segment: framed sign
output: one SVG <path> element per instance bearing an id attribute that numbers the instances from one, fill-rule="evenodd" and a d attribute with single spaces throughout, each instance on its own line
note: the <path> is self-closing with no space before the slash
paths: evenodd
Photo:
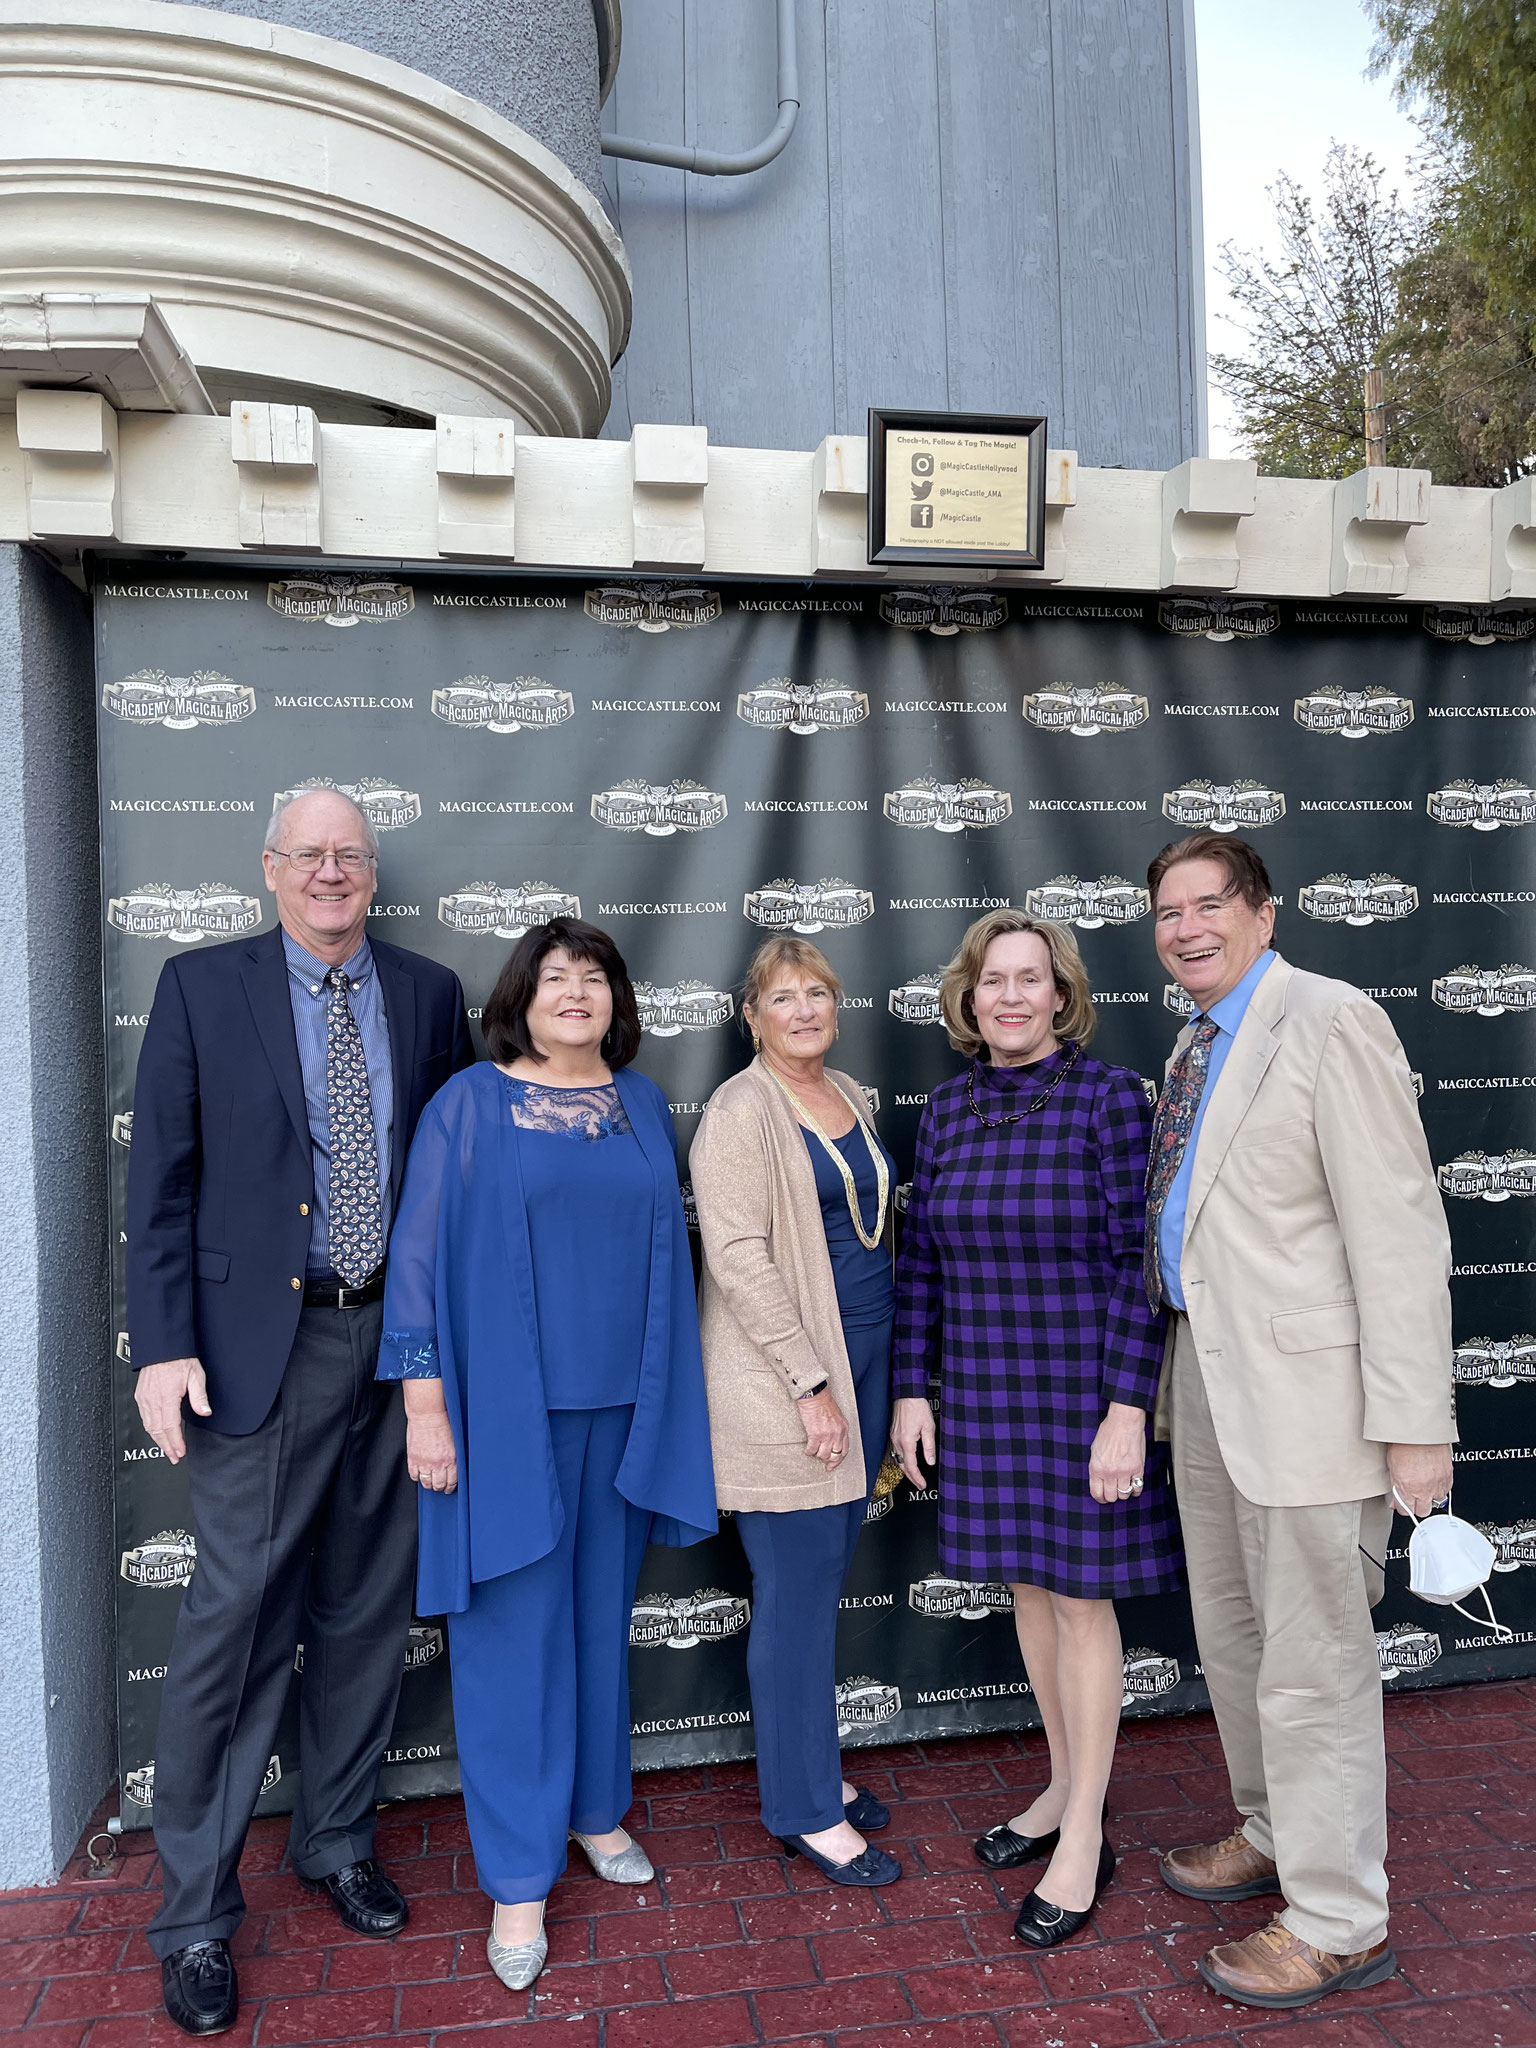
<path id="1" fill-rule="evenodd" d="M 874 410 L 869 411 L 868 559 L 871 564 L 1002 565 L 1025 569 L 1044 567 L 1045 417 Z"/>

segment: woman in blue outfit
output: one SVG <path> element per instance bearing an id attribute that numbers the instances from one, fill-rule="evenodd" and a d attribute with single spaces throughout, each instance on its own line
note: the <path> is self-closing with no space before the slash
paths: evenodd
<path id="1" fill-rule="evenodd" d="M 627 1666 L 630 1611 L 647 1542 L 691 1544 L 715 1532 L 714 1490 L 691 1267 L 668 1103 L 653 1083 L 627 1069 L 641 1041 L 635 998 L 621 957 L 605 932 L 560 917 L 528 932 L 511 954 L 483 1012 L 489 1060 L 458 1075 L 426 1107 L 412 1147 L 392 1238 L 379 1377 L 405 1380 L 408 1470 L 420 1486 L 418 1611 L 448 1614 L 455 1722 L 467 1817 L 480 1885 L 497 1904 L 486 1948 L 496 1974 L 514 1991 L 532 1982 L 544 1965 L 543 1907 L 575 1837 L 599 1876 L 634 1885 L 654 1875 L 643 1850 L 620 1826 L 631 1799 Z"/>
<path id="2" fill-rule="evenodd" d="M 893 1307 L 891 1196 L 896 1175 L 858 1083 L 823 1064 L 837 1033 L 838 979 L 819 948 L 785 935 L 765 942 L 748 968 L 742 1008 L 758 1053 L 750 1066 L 714 1092 L 689 1155 L 705 1259 L 700 1311 L 720 1507 L 732 1508 L 753 1575 L 753 1610 L 747 1656 L 763 1822 L 792 1855 L 805 1854 L 835 1883 L 876 1887 L 901 1877 L 900 1863 L 864 1836 L 890 1822 L 887 1808 L 843 1779 L 837 1732 L 835 1641 L 840 1598 L 887 1440 Z"/>

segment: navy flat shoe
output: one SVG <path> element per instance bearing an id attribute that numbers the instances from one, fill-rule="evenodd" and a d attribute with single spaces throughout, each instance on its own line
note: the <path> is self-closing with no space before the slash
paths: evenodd
<path id="1" fill-rule="evenodd" d="M 893 1883 L 902 1876 L 902 1867 L 896 1859 L 877 1846 L 870 1846 L 850 1862 L 839 1864 L 824 1856 L 800 1836 L 792 1835 L 780 1838 L 782 1847 L 789 1857 L 804 1855 L 832 1882 L 847 1886 L 873 1888 Z"/>
<path id="2" fill-rule="evenodd" d="M 846 1802 L 844 1808 L 845 1818 L 862 1833 L 878 1831 L 888 1826 L 891 1820 L 891 1810 L 866 1788 L 858 1787 L 853 1799 Z"/>
<path id="3" fill-rule="evenodd" d="M 1088 1922 L 1101 1894 L 1113 1876 L 1116 1865 L 1115 1853 L 1107 1842 L 1102 1841 L 1093 1900 L 1088 1910 L 1074 1911 L 1043 1901 L 1033 1889 L 1022 1902 L 1013 1930 L 1015 1937 L 1029 1945 L 1042 1949 L 1052 1948 L 1071 1938 Z"/>

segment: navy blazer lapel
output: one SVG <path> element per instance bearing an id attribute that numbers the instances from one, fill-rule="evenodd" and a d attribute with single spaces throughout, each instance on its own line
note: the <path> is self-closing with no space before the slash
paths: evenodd
<path id="1" fill-rule="evenodd" d="M 312 1142 L 288 982 L 288 971 L 281 927 L 247 946 L 238 966 L 260 1040 L 270 1064 L 277 1086 L 307 1160 L 311 1158 Z"/>
<path id="2" fill-rule="evenodd" d="M 410 1132 L 408 1123 L 416 1059 L 416 982 L 399 964 L 389 947 L 369 941 L 384 1000 L 391 1056 L 394 1107 L 391 1146 L 390 1178 L 394 1201 L 399 1199 Z"/>

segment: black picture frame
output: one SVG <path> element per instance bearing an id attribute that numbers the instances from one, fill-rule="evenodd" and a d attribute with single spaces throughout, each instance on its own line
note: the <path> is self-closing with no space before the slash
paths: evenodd
<path id="1" fill-rule="evenodd" d="M 1045 562 L 1045 529 L 1046 417 L 869 408 L 868 417 L 868 503 L 867 558 L 871 565 L 985 566 L 1041 569 Z M 955 546 L 893 543 L 886 538 L 891 433 L 930 433 L 938 443 L 943 436 L 983 435 L 1025 442 L 1026 545 L 1022 547 Z"/>

